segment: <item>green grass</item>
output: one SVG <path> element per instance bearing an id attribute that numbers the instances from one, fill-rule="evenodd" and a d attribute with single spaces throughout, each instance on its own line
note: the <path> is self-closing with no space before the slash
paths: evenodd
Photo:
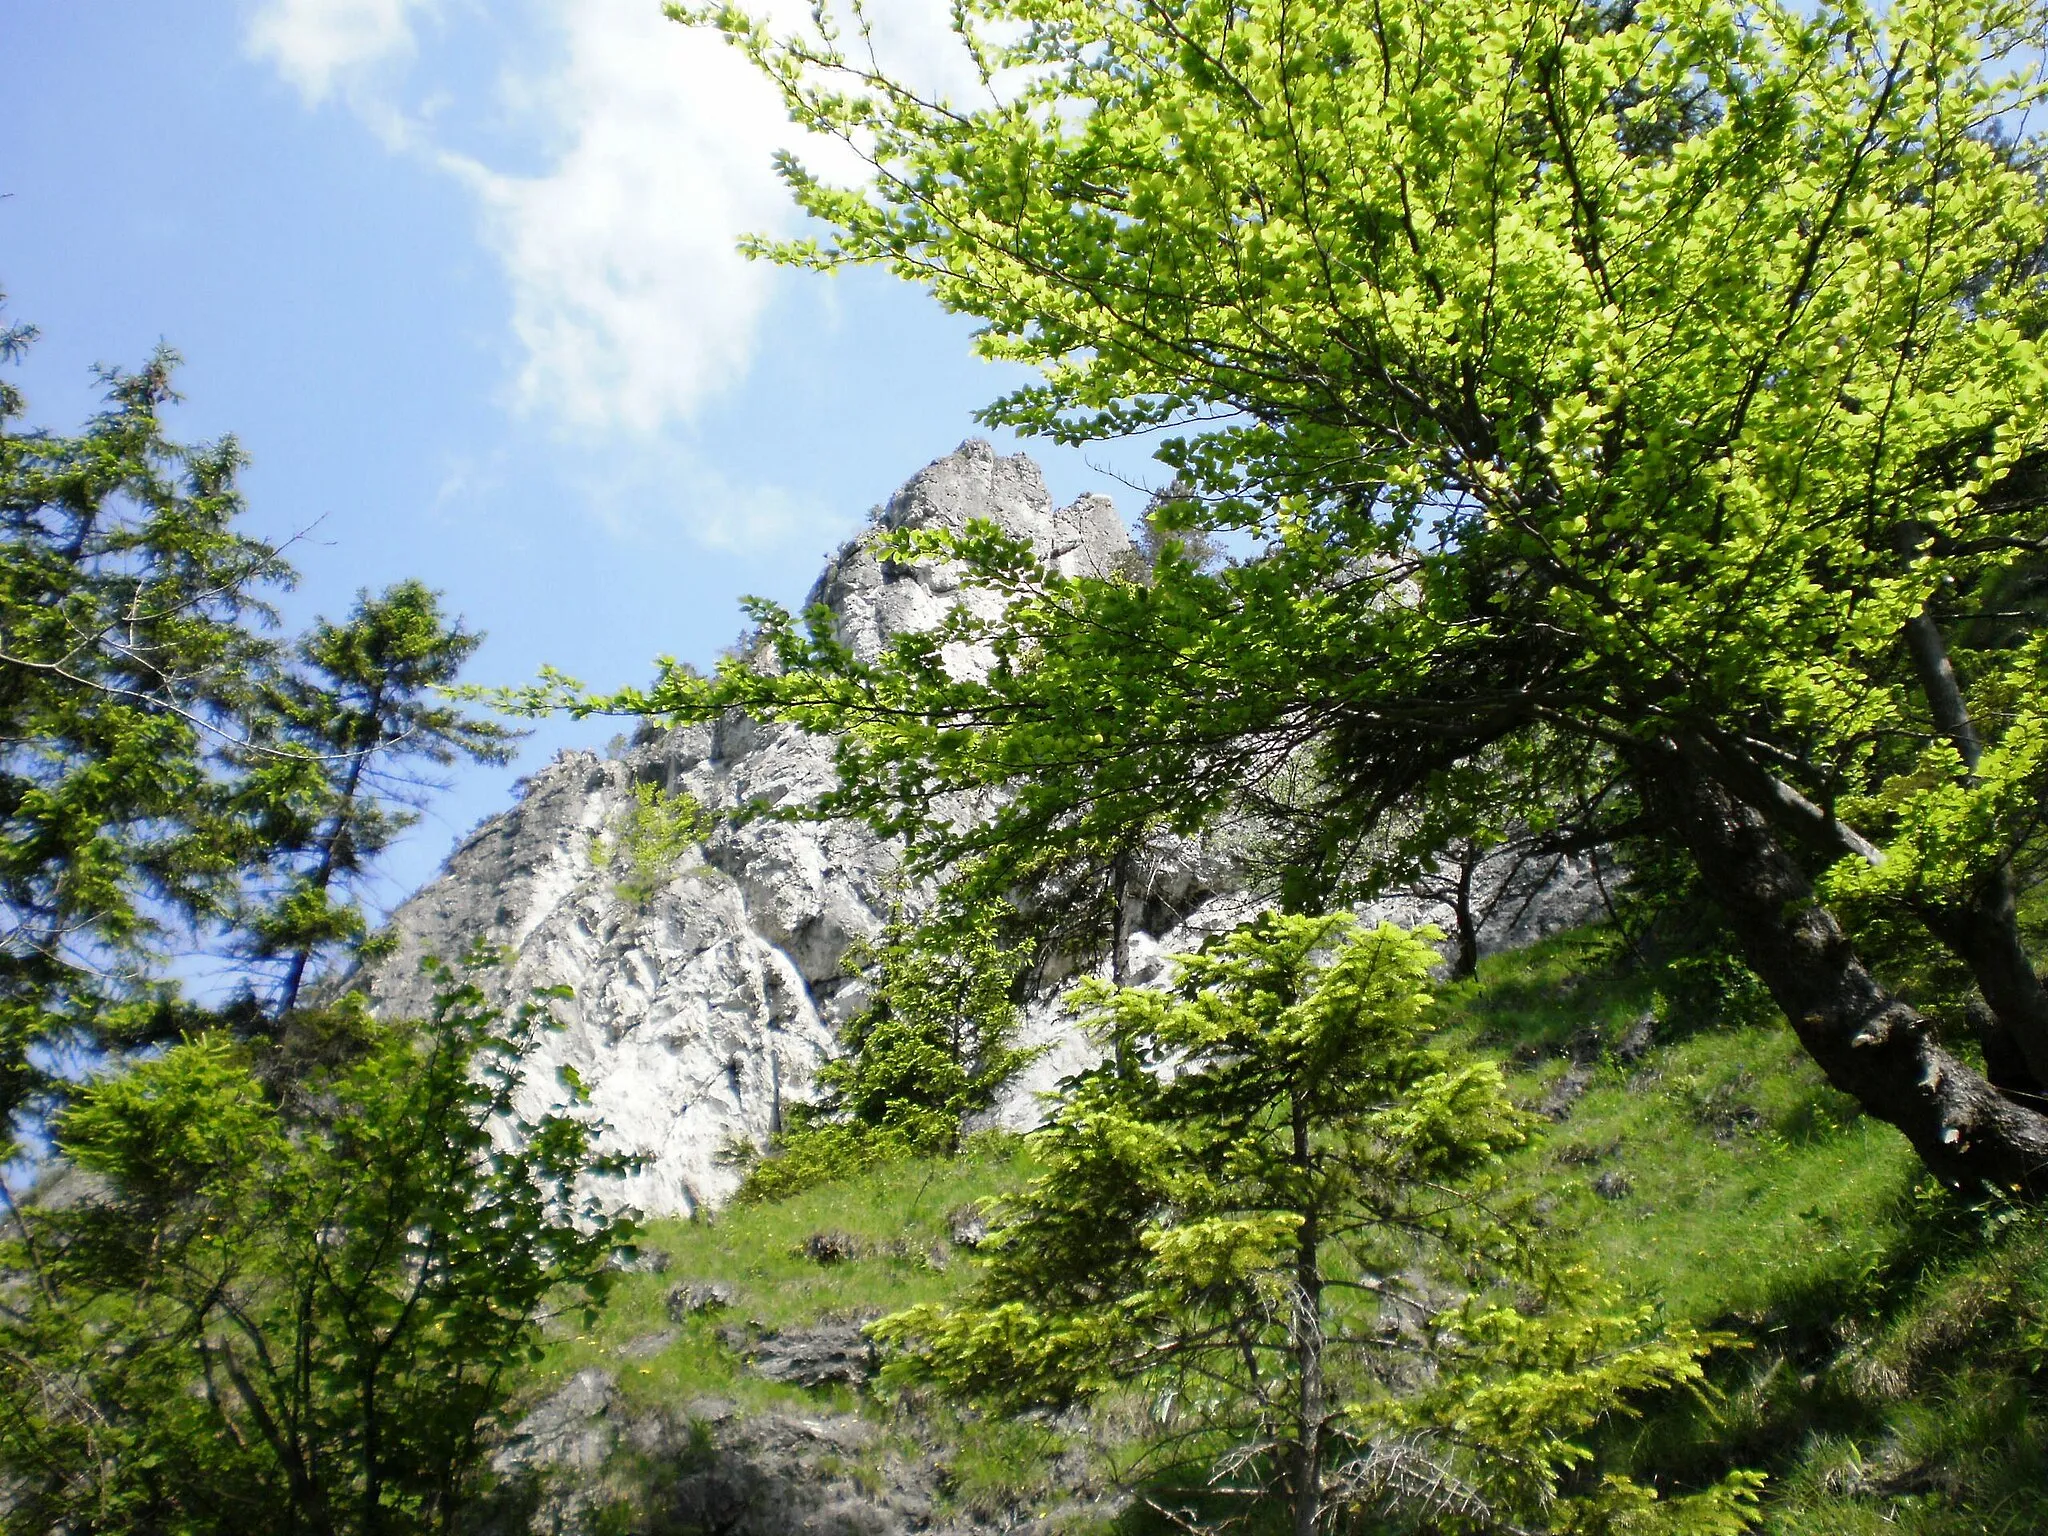
<path id="1" fill-rule="evenodd" d="M 1670 1489 L 1700 1486 L 1736 1466 L 1770 1472 L 1763 1529 L 1786 1536 L 2009 1533 L 2048 1531 L 2048 1224 L 2034 1214 L 1969 1208 L 1926 1180 L 1902 1138 L 1830 1088 L 1782 1025 L 1702 1027 L 1658 1044 L 1632 1065 L 1600 1053 L 1584 1096 L 1509 1162 L 1512 1182 L 1543 1200 L 1560 1241 L 1669 1316 L 1733 1333 L 1739 1342 L 1713 1360 L 1710 1392 L 1653 1403 L 1643 1419 L 1609 1426 L 1601 1447 L 1606 1465 Z M 1595 1032 L 1608 1045 L 1657 1001 L 1655 971 L 1630 965 L 1604 932 L 1577 932 L 1487 963 L 1476 980 L 1445 990 L 1447 1033 L 1502 1059 L 1517 1096 L 1537 1106 Z"/>
<path id="2" fill-rule="evenodd" d="M 1020 1184 L 1030 1173 L 1029 1153 L 1019 1137 L 975 1137 L 958 1159 L 897 1161 L 777 1202 L 731 1206 L 708 1220 L 649 1222 L 639 1244 L 670 1256 L 665 1273 L 622 1275 L 604 1312 L 591 1324 L 564 1318 L 523 1395 L 530 1401 L 578 1370 L 597 1365 L 613 1374 L 629 1405 L 690 1411 L 694 1402 L 716 1398 L 743 1411 L 854 1412 L 881 1422 L 886 1435 L 837 1471 L 858 1483 L 894 1455 L 917 1457 L 935 1438 L 943 1448 L 945 1498 L 940 1513 L 1003 1521 L 1020 1509 L 1042 1511 L 1060 1505 L 1077 1466 L 1066 1436 L 1040 1424 L 994 1421 L 934 1403 L 922 1405 L 915 1424 L 906 1423 L 893 1406 L 840 1386 L 806 1390 L 755 1376 L 720 1333 L 798 1328 L 829 1319 L 872 1315 L 954 1295 L 969 1277 L 968 1255 L 949 1242 L 949 1212 Z M 733 1305 L 672 1322 L 666 1298 L 676 1286 L 713 1280 L 733 1287 Z M 826 1265 L 804 1256 L 805 1239 L 828 1230 L 855 1238 L 860 1256 Z M 639 1529 L 630 1513 L 644 1501 L 630 1474 L 612 1486 L 623 1529 Z"/>
<path id="3" fill-rule="evenodd" d="M 1593 1065 L 1592 1082 L 1562 1123 L 1544 1127 L 1511 1166 L 1516 1183 L 1542 1191 L 1558 1233 L 1575 1240 L 1603 1273 L 1682 1317 L 1705 1323 L 1761 1316 L 1803 1290 L 1839 1291 L 1880 1261 L 1893 1234 L 1876 1213 L 1899 1196 L 1918 1168 L 1901 1137 L 1865 1116 L 1824 1082 L 1787 1028 L 1701 1029 L 1625 1065 L 1606 1050 Z M 1443 1004 L 1451 1034 L 1502 1058 L 1512 1088 L 1534 1108 L 1571 1064 L 1564 1051 L 1591 1030 L 1610 1047 L 1655 1002 L 1653 977 L 1616 965 L 1602 934 L 1576 934 L 1488 962 L 1479 979 L 1446 990 Z M 1604 1176 L 1626 1181 L 1626 1192 L 1601 1196 L 1594 1186 Z"/>
<path id="4" fill-rule="evenodd" d="M 782 1330 L 834 1317 L 893 1310 L 949 1295 L 964 1277 L 964 1256 L 947 1242 L 947 1212 L 1022 1180 L 1027 1156 L 1015 1138 L 981 1138 L 958 1160 L 896 1163 L 777 1203 L 733 1206 L 705 1220 L 649 1222 L 640 1245 L 670 1255 L 665 1274 L 622 1275 L 597 1322 L 552 1337 L 538 1374 L 544 1383 L 593 1365 L 613 1371 L 629 1400 L 676 1403 L 713 1395 L 747 1408 L 827 1403 L 842 1408 L 856 1407 L 853 1393 L 837 1388 L 818 1393 L 765 1381 L 751 1373 L 718 1334 L 735 1326 Z M 728 1283 L 736 1293 L 732 1306 L 671 1322 L 665 1302 L 677 1284 L 713 1281 Z M 820 1265 L 801 1251 L 807 1237 L 825 1231 L 845 1232 L 858 1241 L 860 1257 Z"/>

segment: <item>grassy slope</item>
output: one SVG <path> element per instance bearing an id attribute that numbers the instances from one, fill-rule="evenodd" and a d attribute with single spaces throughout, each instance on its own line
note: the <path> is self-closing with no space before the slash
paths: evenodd
<path id="1" fill-rule="evenodd" d="M 1613 1463 L 1672 1487 L 1699 1483 L 1733 1466 L 1761 1467 L 1771 1474 L 1765 1530 L 1787 1533 L 2021 1533 L 2048 1529 L 2048 1228 L 2036 1218 L 1964 1207 L 1924 1179 L 1902 1140 L 1827 1086 L 1782 1025 L 1704 1027 L 1626 1064 L 1604 1054 L 1570 1116 L 1515 1159 L 1515 1177 L 1545 1191 L 1562 1235 L 1582 1246 L 1605 1272 L 1682 1317 L 1737 1333 L 1742 1343 L 1715 1362 L 1712 1394 L 1658 1404 L 1647 1419 L 1612 1427 L 1605 1449 Z M 1655 976 L 1617 964 L 1608 936 L 1590 931 L 1492 961 L 1477 982 L 1451 989 L 1444 1001 L 1453 1029 L 1510 1060 L 1517 1088 L 1536 1102 L 1568 1065 L 1561 1052 L 1588 1025 L 1611 1041 L 1655 1002 Z"/>
<path id="2" fill-rule="evenodd" d="M 714 1395 L 747 1408 L 820 1403 L 821 1395 L 764 1381 L 748 1371 L 717 1336 L 734 1325 L 781 1329 L 835 1317 L 897 1309 L 950 1294 L 965 1267 L 947 1240 L 947 1212 L 1026 1175 L 1025 1153 L 1016 1141 L 985 1142 L 955 1162 L 905 1164 L 767 1205 L 735 1206 L 704 1222 L 658 1221 L 647 1224 L 640 1245 L 669 1255 L 666 1274 L 623 1276 L 596 1324 L 554 1337 L 541 1372 L 551 1379 L 596 1363 L 615 1372 L 629 1400 L 678 1402 Z M 733 1306 L 671 1322 L 666 1311 L 667 1294 L 680 1283 L 723 1281 L 735 1291 Z M 802 1255 L 804 1239 L 826 1230 L 846 1233 L 857 1241 L 860 1257 L 824 1266 Z M 652 1354 L 642 1354 L 664 1333 L 675 1337 Z M 852 1394 L 826 1395 L 842 1407 L 852 1406 Z"/>
<path id="3" fill-rule="evenodd" d="M 1770 1471 L 1767 1529 L 1788 1533 L 2048 1531 L 2048 1276 L 2048 1229 L 2033 1219 L 1963 1210 L 1922 1181 L 1902 1142 L 1824 1085 L 1783 1027 L 1704 1027 L 1626 1063 L 1588 1041 L 1614 1042 L 1655 1003 L 1655 976 L 1618 964 L 1604 934 L 1587 931 L 1489 962 L 1479 980 L 1446 990 L 1446 1030 L 1507 1063 L 1515 1091 L 1538 1105 L 1578 1057 L 1592 1079 L 1568 1115 L 1514 1159 L 1513 1179 L 1543 1194 L 1561 1236 L 1626 1286 L 1677 1315 L 1738 1333 L 1743 1345 L 1718 1359 L 1712 1394 L 1664 1403 L 1607 1434 L 1607 1463 L 1675 1488 L 1699 1483 L 1734 1465 Z M 718 1341 L 718 1328 L 749 1318 L 772 1328 L 947 1295 L 968 1268 L 945 1241 L 947 1211 L 1027 1176 L 1028 1156 L 1014 1144 L 990 1143 L 959 1163 L 902 1165 L 768 1206 L 736 1208 L 705 1224 L 655 1223 L 646 1241 L 672 1255 L 668 1275 L 627 1277 L 595 1328 L 553 1341 L 544 1376 L 602 1362 L 641 1400 L 678 1403 L 711 1394 L 752 1407 L 800 1402 L 856 1407 L 850 1393 L 809 1394 L 754 1379 Z M 1034 1503 L 1046 1498 L 1047 1439 L 1042 1431 L 954 1425 L 962 1498 L 994 1497 L 1008 1478 Z M 672 1284 L 699 1279 L 731 1282 L 740 1293 L 732 1311 L 669 1324 L 662 1303 Z M 825 1267 L 800 1256 L 803 1238 L 831 1228 L 863 1240 L 867 1256 Z M 651 1355 L 642 1351 L 671 1328 L 676 1336 Z"/>
<path id="4" fill-rule="evenodd" d="M 949 1213 L 1028 1178 L 1031 1166 L 1026 1147 L 1015 1137 L 982 1137 L 955 1161 L 902 1163 L 770 1204 L 732 1206 L 709 1220 L 650 1222 L 639 1246 L 668 1255 L 665 1273 L 622 1275 L 605 1310 L 593 1323 L 567 1317 L 551 1330 L 544 1359 L 523 1397 L 536 1398 L 574 1372 L 595 1365 L 613 1373 L 629 1406 L 679 1409 L 693 1417 L 702 1400 L 716 1399 L 747 1412 L 856 1412 L 882 1423 L 886 1431 L 845 1469 L 868 1482 L 892 1454 L 920 1455 L 939 1440 L 948 1483 L 949 1510 L 1003 1521 L 1019 1510 L 1049 1511 L 1066 1502 L 1073 1461 L 1061 1436 L 1043 1425 L 987 1422 L 931 1404 L 910 1424 L 870 1398 L 840 1386 L 809 1390 L 762 1380 L 719 1337 L 736 1327 L 759 1332 L 893 1310 L 954 1294 L 969 1272 L 966 1253 L 949 1243 Z M 671 1320 L 667 1295 L 681 1284 L 722 1281 L 735 1291 L 731 1307 Z M 823 1266 L 803 1254 L 805 1239 L 827 1231 L 854 1238 L 859 1257 Z"/>

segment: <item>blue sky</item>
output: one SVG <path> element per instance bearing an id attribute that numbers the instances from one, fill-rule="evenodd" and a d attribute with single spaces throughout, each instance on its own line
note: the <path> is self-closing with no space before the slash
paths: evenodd
<path id="1" fill-rule="evenodd" d="M 732 250 L 739 233 L 796 227 L 767 161 L 777 144 L 797 144 L 768 91 L 717 41 L 665 22 L 655 0 L 94 0 L 0 0 L 0 35 L 13 97 L 0 140 L 0 288 L 43 337 L 19 374 L 37 424 L 73 427 L 93 405 L 91 364 L 136 364 L 162 338 L 186 357 L 174 434 L 191 440 L 233 431 L 254 461 L 245 481 L 256 530 L 277 539 L 303 532 L 290 620 L 345 610 L 354 590 L 417 574 L 491 637 L 470 675 L 516 683 L 548 661 L 595 684 L 641 680 L 661 652 L 705 664 L 738 633 L 740 593 L 798 601 L 829 550 L 906 476 L 975 431 L 970 413 L 1015 379 L 970 355 L 970 325 L 880 272 L 811 277 L 743 262 Z M 468 771 L 396 856 L 384 900 L 429 876 L 458 833 L 506 802 L 511 781 L 564 743 L 601 744 L 611 725 L 548 725 L 508 771 Z M 1035 448 L 1058 497 L 1108 489 L 1130 515 L 1142 500 L 1105 474 L 1158 478 L 1142 446 L 1082 453 Z M 884 0 L 875 10 L 903 67 L 946 73 L 943 0 Z"/>

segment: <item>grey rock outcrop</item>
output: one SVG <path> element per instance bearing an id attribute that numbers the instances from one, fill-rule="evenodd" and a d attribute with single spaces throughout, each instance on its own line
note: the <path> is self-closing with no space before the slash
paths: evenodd
<path id="1" fill-rule="evenodd" d="M 665 1300 L 667 1315 L 678 1323 L 698 1313 L 721 1311 L 732 1306 L 737 1294 L 731 1284 L 721 1281 L 684 1282 L 671 1288 Z"/>
<path id="2" fill-rule="evenodd" d="M 566 985 L 572 996 L 554 1006 L 562 1023 L 529 1064 L 527 1113 L 546 1107 L 563 1066 L 575 1071 L 620 1149 L 641 1154 L 644 1168 L 603 1193 L 653 1215 L 686 1214 L 728 1196 L 738 1177 L 720 1154 L 734 1141 L 766 1144 L 788 1103 L 809 1098 L 817 1069 L 836 1051 L 835 1029 L 865 997 L 841 971 L 848 945 L 877 935 L 898 899 L 894 850 L 858 824 L 757 822 L 721 826 L 644 904 L 626 900 L 605 858 L 642 782 L 690 794 L 711 813 L 810 801 L 834 783 L 831 743 L 787 726 L 731 718 L 660 733 L 615 757 L 567 752 L 529 780 L 518 805 L 484 823 L 457 848 L 440 877 L 393 913 L 394 952 L 358 981 L 380 1011 L 425 1013 L 435 985 L 419 968 L 423 957 L 457 958 L 483 937 L 511 955 L 484 983 L 504 998 Z M 1131 543 L 1109 500 L 1096 495 L 1056 508 L 1034 463 L 973 440 L 912 478 L 879 515 L 880 528 L 959 527 L 986 517 L 1070 573 L 1104 571 Z M 990 613 L 991 596 L 961 587 L 957 574 L 941 565 L 902 566 L 877 559 L 865 534 L 833 556 L 811 594 L 839 615 L 845 642 L 870 658 L 895 634 L 936 624 L 955 603 Z M 982 659 L 963 651 L 956 662 L 972 670 Z"/>
<path id="3" fill-rule="evenodd" d="M 455 850 L 440 877 L 393 913 L 391 954 L 355 981 L 383 1012 L 425 1013 L 435 989 L 420 960 L 461 956 L 481 937 L 509 952 L 510 962 L 482 979 L 503 998 L 567 986 L 560 1022 L 529 1064 L 526 1113 L 539 1112 L 558 1094 L 558 1068 L 571 1069 L 613 1134 L 612 1149 L 641 1154 L 643 1167 L 601 1193 L 651 1215 L 684 1215 L 727 1198 L 739 1177 L 723 1154 L 732 1142 L 766 1145 L 790 1103 L 810 1098 L 818 1069 L 837 1051 L 837 1029 L 865 1003 L 865 989 L 841 969 L 850 944 L 876 936 L 896 905 L 916 895 L 901 888 L 895 849 L 856 823 L 726 821 L 644 901 L 628 900 L 608 857 L 644 783 L 691 795 L 710 813 L 808 803 L 835 783 L 831 743 L 788 726 L 733 718 L 649 734 L 616 756 L 568 751 L 531 778 L 516 806 L 484 823 Z M 914 476 L 879 513 L 878 528 L 959 528 L 979 517 L 1031 542 L 1043 560 L 1070 574 L 1106 572 L 1132 547 L 1109 499 L 1091 495 L 1057 508 L 1035 464 L 973 440 Z M 865 533 L 832 556 L 810 596 L 836 614 L 842 641 L 871 660 L 894 635 L 937 625 L 956 604 L 990 618 L 1001 602 L 944 565 L 884 562 Z M 1132 981 L 1163 980 L 1170 957 L 1256 911 L 1228 857 L 1178 841 L 1153 850 L 1150 886 L 1131 944 Z M 1041 1093 L 1094 1057 L 1050 991 L 1027 1009 L 1023 1042 L 1047 1047 L 988 1122 L 1021 1129 L 1038 1121 Z M 1543 900 L 1506 903 L 1484 938 L 1489 949 L 1587 918 L 1598 903 L 1588 880 L 1555 881 Z M 1440 916 L 1434 904 L 1412 897 L 1379 905 L 1366 915 L 1410 923 Z M 946 656 L 960 676 L 975 673 L 988 659 L 962 644 Z"/>
<path id="4" fill-rule="evenodd" d="M 1007 1500 L 984 1505 L 947 1496 L 957 1485 L 947 1449 L 915 1420 L 898 1420 L 892 1428 L 854 1414 L 827 1411 L 743 1413 L 727 1400 L 700 1397 L 674 1409 L 649 1406 L 633 1412 L 609 1392 L 601 1400 L 579 1387 L 580 1377 L 530 1416 L 575 1428 L 557 1439 L 519 1441 L 521 1456 L 498 1467 L 527 1507 L 499 1528 L 558 1536 L 586 1536 L 620 1528 L 625 1515 L 635 1531 L 720 1532 L 727 1536 L 989 1536 L 1045 1536 L 1110 1520 L 1126 1502 L 1113 1491 L 1092 1485 L 1085 1461 L 1074 1455 L 1058 1466 L 1066 1492 L 1051 1508 L 1036 1509 Z M 601 1444 L 612 1454 L 602 1469 L 589 1463 L 583 1446 Z"/>
<path id="5" fill-rule="evenodd" d="M 542 1468 L 568 1472 L 594 1473 L 604 1466 L 617 1442 L 617 1428 L 612 1418 L 619 1402 L 615 1380 L 601 1369 L 585 1369 L 533 1409 L 512 1431 L 492 1459 L 492 1469 L 503 1477 Z"/>
<path id="6" fill-rule="evenodd" d="M 839 1383 L 860 1387 L 873 1377 L 880 1363 L 877 1348 L 865 1335 L 861 1319 L 818 1323 L 811 1327 L 769 1333 L 752 1343 L 746 1352 L 752 1369 L 767 1380 L 808 1387 Z"/>

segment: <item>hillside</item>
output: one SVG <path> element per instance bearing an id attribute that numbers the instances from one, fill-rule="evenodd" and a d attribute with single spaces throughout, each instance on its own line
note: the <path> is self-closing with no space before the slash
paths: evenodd
<path id="1" fill-rule="evenodd" d="M 93 372 L 96 405 L 69 431 L 28 416 L 35 324 L 0 322 L 0 1536 L 1931 1536 L 2048 1531 L 2048 141 L 2048 4 L 1256 0 L 667 5 L 669 49 L 587 2 L 527 36 L 428 0 L 249 0 L 240 53 L 471 200 L 492 285 L 424 203 L 379 223 L 369 180 L 325 172 L 174 204 L 286 232 L 332 203 L 373 237 L 382 303 L 461 319 L 402 352 L 303 334 L 244 428 L 180 416 L 170 341 Z M 126 227 L 58 223 L 147 278 L 191 264 L 133 188 L 73 155 L 44 190 Z M 331 262 L 205 262 L 208 314 L 358 316 Z M 401 836 L 447 811 L 440 769 L 497 801 L 421 889 Z M 628 727 L 505 783 L 519 731 L 488 712 Z M 121 283 L 69 282 L 50 319 L 134 346 Z M 464 393 L 487 358 L 516 363 L 516 430 L 493 446 Z M 220 155 L 158 132 L 98 135 L 126 162 L 209 167 Z M 883 458 L 975 425 L 1049 463 L 971 437 L 888 493 Z M 344 521 L 318 537 L 303 475 L 243 472 L 285 444 Z M 846 535 L 797 605 L 790 556 L 829 526 Z M 850 280 L 813 304 L 771 267 Z M 275 162 L 291 133 L 213 135 Z M 920 291 L 926 320 L 877 299 L 876 279 Z M 352 413 L 333 382 L 405 407 Z"/>
<path id="2" fill-rule="evenodd" d="M 2048 1228 L 2017 1212 L 1960 1209 L 1922 1178 L 1901 1140 L 1826 1087 L 1784 1027 L 1708 1020 L 1681 1034 L 1656 1019 L 1658 973 L 1632 962 L 1606 930 L 1585 928 L 1486 962 L 1478 979 L 1444 991 L 1444 1030 L 1495 1057 L 1547 1127 L 1509 1162 L 1511 1185 L 1541 1202 L 1557 1241 L 1668 1314 L 1734 1334 L 1712 1364 L 1712 1389 L 1604 1430 L 1601 1466 L 1677 1491 L 1746 1465 L 1769 1472 L 1763 1529 L 1779 1532 L 2026 1532 L 2048 1524 L 2042 1364 L 2048 1343 Z M 855 1384 L 869 1369 L 850 1323 L 958 1289 L 972 1266 L 970 1204 L 1030 1176 L 1029 1139 L 986 1137 L 956 1162 L 902 1164 L 784 1201 L 650 1226 L 641 1262 L 663 1272 L 628 1274 L 604 1316 L 557 1330 L 528 1388 L 527 1458 L 555 1462 L 556 1511 L 580 1509 L 569 1528 L 632 1531 L 1151 1530 L 1160 1523 L 1117 1486 L 1147 1429 L 1138 1405 L 1116 1405 L 1084 1422 L 989 1424 L 921 1402 L 884 1402 Z M 803 1352 L 832 1383 L 809 1389 L 768 1375 L 804 1375 Z"/>

